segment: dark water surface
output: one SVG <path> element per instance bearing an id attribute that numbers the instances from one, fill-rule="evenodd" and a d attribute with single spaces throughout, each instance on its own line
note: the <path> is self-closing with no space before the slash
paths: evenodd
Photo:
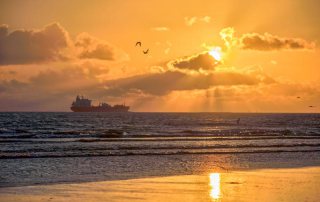
<path id="1" fill-rule="evenodd" d="M 233 169 L 239 168 L 282 167 L 320 165 L 320 114 L 252 114 L 230 113 L 0 113 L 0 186 L 11 186 L 41 183 L 70 182 L 110 179 L 123 179 L 137 176 L 164 175 L 171 174 L 201 172 L 213 168 Z M 240 124 L 236 123 L 240 117 Z"/>

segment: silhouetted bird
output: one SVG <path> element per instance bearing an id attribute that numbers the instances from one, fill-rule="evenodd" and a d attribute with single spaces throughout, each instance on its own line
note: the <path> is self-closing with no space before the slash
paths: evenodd
<path id="1" fill-rule="evenodd" d="M 140 46 L 140 48 L 142 44 L 139 40 L 138 43 L 137 41 L 135 46 Z"/>
<path id="2" fill-rule="evenodd" d="M 148 54 L 149 50 L 148 48 L 147 50 L 143 51 L 144 54 Z"/>
<path id="3" fill-rule="evenodd" d="M 309 107 L 311 108 L 316 107 L 311 105 Z"/>
<path id="4" fill-rule="evenodd" d="M 299 95 L 297 98 L 300 99 Z"/>

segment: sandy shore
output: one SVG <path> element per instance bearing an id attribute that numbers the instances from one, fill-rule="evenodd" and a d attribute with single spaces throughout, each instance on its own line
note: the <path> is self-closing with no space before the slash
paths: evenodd
<path id="1" fill-rule="evenodd" d="M 304 168 L 280 169 L 271 169 L 240 171 L 224 172 L 220 173 L 216 172 L 210 172 L 200 175 L 189 175 L 135 179 L 71 184 L 63 184 L 4 188 L 0 189 L 0 201 L 6 202 L 15 201 L 31 201 L 35 202 L 40 201 L 164 201 L 168 202 L 187 201 L 319 201 L 320 195 L 320 167 L 306 167 Z"/>

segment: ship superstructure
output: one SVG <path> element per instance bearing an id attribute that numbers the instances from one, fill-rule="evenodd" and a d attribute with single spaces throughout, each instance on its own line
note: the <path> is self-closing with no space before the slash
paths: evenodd
<path id="1" fill-rule="evenodd" d="M 125 105 L 126 104 L 119 104 L 112 106 L 107 103 L 103 102 L 101 103 L 97 106 L 92 105 L 92 100 L 86 98 L 78 95 L 76 98 L 76 99 L 72 104 L 71 106 L 71 110 L 74 112 L 128 112 L 128 111 L 130 107 Z"/>

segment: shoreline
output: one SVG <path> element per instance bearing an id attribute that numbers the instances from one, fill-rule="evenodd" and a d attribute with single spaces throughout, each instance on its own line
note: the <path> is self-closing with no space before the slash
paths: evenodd
<path id="1" fill-rule="evenodd" d="M 187 175 L 178 175 L 162 177 L 152 177 L 122 180 L 93 182 L 63 184 L 14 187 L 0 189 L 0 201 L 6 202 L 15 201 L 103 201 L 165 201 L 235 201 L 277 201 L 281 199 L 281 201 L 317 201 L 319 195 L 318 192 L 320 184 L 320 166 L 313 167 L 291 168 L 281 168 L 249 170 L 244 171 L 216 172 L 211 171 L 203 174 Z"/>
<path id="2" fill-rule="evenodd" d="M 320 166 L 320 152 L 306 153 L 300 153 L 287 153 L 249 154 L 236 154 L 231 155 L 227 154 L 211 155 L 181 155 L 159 156 L 123 156 L 93 157 L 87 158 L 83 157 L 75 158 L 20 159 L 0 159 L 1 166 L 2 164 L 0 189 L 12 187 L 20 187 L 36 185 L 46 185 L 65 184 L 123 180 L 137 179 L 153 177 L 161 177 L 181 175 L 197 175 L 209 172 L 249 171 L 261 169 L 287 169 Z"/>

